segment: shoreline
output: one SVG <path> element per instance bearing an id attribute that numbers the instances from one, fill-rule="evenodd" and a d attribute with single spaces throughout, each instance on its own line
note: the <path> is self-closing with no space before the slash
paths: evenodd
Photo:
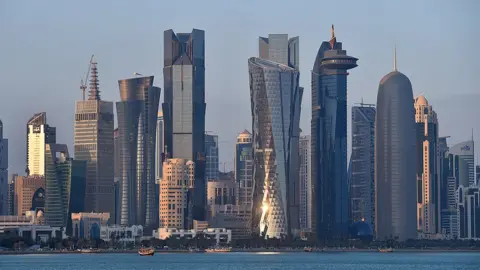
<path id="1" fill-rule="evenodd" d="M 253 249 L 249 250 L 235 249 L 227 253 L 300 253 L 298 252 L 307 253 L 347 253 L 353 252 L 356 253 L 368 253 L 372 252 L 377 253 L 381 253 L 375 249 L 348 249 L 344 250 L 340 249 L 335 249 L 319 250 L 310 252 L 306 252 L 302 249 L 295 250 L 281 249 Z M 0 251 L 0 255 L 40 255 L 49 254 L 47 255 L 56 254 L 121 254 L 126 253 L 130 254 L 139 252 L 136 250 L 99 250 L 93 252 L 69 251 Z M 462 253 L 466 252 L 470 253 L 475 252 L 480 252 L 480 249 L 394 249 L 393 253 L 426 253 L 424 252 L 433 253 Z M 167 254 L 172 253 L 207 253 L 203 251 L 175 250 L 155 250 L 155 253 L 163 253 Z M 221 251 L 216 253 L 222 253 Z"/>

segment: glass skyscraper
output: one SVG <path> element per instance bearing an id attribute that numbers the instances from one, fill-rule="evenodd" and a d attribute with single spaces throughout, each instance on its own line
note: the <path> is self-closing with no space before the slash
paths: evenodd
<path id="1" fill-rule="evenodd" d="M 205 97 L 205 31 L 193 29 L 191 33 L 175 33 L 171 30 L 165 30 L 164 35 L 164 102 L 162 106 L 165 132 L 164 143 L 168 158 L 180 158 L 193 161 L 195 165 L 195 181 L 187 199 L 191 202 L 191 215 L 194 220 L 205 220 L 206 193 L 205 170 L 205 114 L 206 110 Z"/>
<path id="2" fill-rule="evenodd" d="M 156 127 L 161 88 L 152 86 L 154 77 L 150 76 L 120 80 L 119 84 L 121 101 L 116 102 L 118 122 L 119 155 L 121 211 L 120 224 L 128 226 L 135 225 L 143 225 L 149 231 L 158 225 L 158 206 L 156 196 L 158 192 L 156 191 L 155 176 Z"/>
<path id="3" fill-rule="evenodd" d="M 449 149 L 449 153 L 458 156 L 465 161 L 467 167 L 468 173 L 467 177 L 460 179 L 459 185 L 463 185 L 464 187 L 473 186 L 475 183 L 475 175 L 474 152 L 474 140 L 469 140 L 467 141 L 461 142 L 454 145 Z"/>
<path id="4" fill-rule="evenodd" d="M 253 184 L 253 155 L 252 134 L 245 129 L 237 138 L 237 142 L 235 148 L 235 154 L 234 169 L 236 185 L 236 193 L 237 205 L 247 205 L 252 206 Z"/>
<path id="5" fill-rule="evenodd" d="M 255 182 L 254 186 L 253 213 L 252 225 L 254 230 L 265 236 L 278 238 L 284 235 L 290 235 L 299 233 L 299 176 L 298 169 L 299 147 L 299 123 L 303 90 L 299 85 L 299 73 L 296 69 L 283 64 L 259 58 L 253 57 L 248 60 L 250 83 L 254 156 L 254 176 Z"/>
<path id="6" fill-rule="evenodd" d="M 219 180 L 219 156 L 218 139 L 218 135 L 208 134 L 208 132 L 205 136 L 205 158 L 206 156 L 205 173 L 206 181 L 215 180 Z"/>
<path id="7" fill-rule="evenodd" d="M 337 42 L 332 24 L 332 35 L 330 41 L 323 41 L 317 53 L 312 72 L 312 116 L 311 123 L 312 181 L 313 193 L 312 226 L 318 240 L 325 241 L 329 239 L 337 239 L 346 237 L 348 232 L 349 206 L 347 174 L 347 70 L 355 68 L 358 59 L 347 55 L 347 51 L 342 49 L 342 42 Z"/>
<path id="8" fill-rule="evenodd" d="M 3 123 L 0 119 L 0 215 L 6 215 L 8 211 L 8 139 L 3 138 Z"/>

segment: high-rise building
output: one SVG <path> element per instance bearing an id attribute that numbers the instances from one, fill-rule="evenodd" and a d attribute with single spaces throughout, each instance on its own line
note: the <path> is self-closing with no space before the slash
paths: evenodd
<path id="1" fill-rule="evenodd" d="M 373 232 L 375 232 L 375 143 L 375 122 L 376 110 L 374 106 L 362 103 L 358 106 L 352 106 L 352 151 L 350 160 L 351 164 L 350 168 L 351 172 L 350 187 L 350 198 L 351 222 L 365 222 L 371 226 Z"/>
<path id="2" fill-rule="evenodd" d="M 114 224 L 120 224 L 121 203 L 120 190 L 121 169 L 120 166 L 120 143 L 118 131 L 118 128 L 115 128 L 114 131 L 114 206 L 115 212 L 113 215 Z"/>
<path id="3" fill-rule="evenodd" d="M 161 179 L 162 177 L 163 170 L 162 168 L 163 162 L 165 158 L 164 151 L 164 127 L 163 114 L 160 110 L 158 113 L 156 125 L 157 125 L 156 134 L 156 140 L 155 157 L 156 179 L 157 181 Z"/>
<path id="4" fill-rule="evenodd" d="M 45 173 L 45 145 L 51 143 L 56 143 L 56 128 L 52 127 L 47 124 L 46 112 L 40 112 L 32 116 L 27 123 L 27 166 L 26 171 L 27 175 L 39 175 L 43 176 Z"/>
<path id="5" fill-rule="evenodd" d="M 377 110 L 375 126 L 375 181 L 376 187 L 375 192 L 376 198 L 375 213 L 376 221 L 376 233 L 377 239 L 383 240 L 387 238 L 397 237 L 401 241 L 417 238 L 416 191 L 416 158 L 415 119 L 413 103 L 413 92 L 411 83 L 407 76 L 397 71 L 396 64 L 396 52 L 394 62 L 394 70 L 383 77 L 380 81 L 377 98 Z"/>
<path id="6" fill-rule="evenodd" d="M 285 65 L 289 66 L 298 70 L 299 68 L 299 37 L 294 37 L 289 39 L 287 34 L 269 34 L 268 38 L 264 37 L 259 37 L 259 57 L 263 59 L 268 60 Z"/>
<path id="7" fill-rule="evenodd" d="M 46 224 L 55 227 L 65 227 L 68 235 L 71 235 L 71 213 L 84 212 L 87 166 L 87 161 L 81 160 L 75 160 L 69 157 L 67 146 L 64 144 L 47 144 L 45 154 L 45 220 Z"/>
<path id="8" fill-rule="evenodd" d="M 303 88 L 299 87 L 299 72 L 294 68 L 279 63 L 259 58 L 253 57 L 248 60 L 250 86 L 254 157 L 254 181 L 253 217 L 252 221 L 253 231 L 269 237 L 279 237 L 286 235 L 298 234 L 300 229 L 299 218 L 299 152 L 299 125 Z"/>
<path id="9" fill-rule="evenodd" d="M 15 183 L 14 199 L 15 209 L 14 213 L 19 216 L 23 216 L 28 211 L 35 211 L 37 214 L 40 210 L 43 214 L 45 211 L 45 179 L 43 175 L 31 175 L 29 176 L 20 176 L 16 178 Z"/>
<path id="10" fill-rule="evenodd" d="M 465 161 L 465 166 L 467 166 L 468 174 L 467 178 L 460 179 L 466 181 L 460 181 L 458 185 L 462 185 L 465 187 L 473 186 L 475 183 L 475 175 L 474 152 L 474 142 L 473 140 L 474 139 L 458 143 L 450 147 L 449 153 L 455 155 L 459 157 Z"/>
<path id="11" fill-rule="evenodd" d="M 219 180 L 219 154 L 218 139 L 218 135 L 216 135 L 205 133 L 205 156 L 206 160 L 205 167 L 205 177 L 207 182 L 213 180 Z"/>
<path id="12" fill-rule="evenodd" d="M 109 212 L 113 217 L 114 207 L 114 124 L 113 103 L 101 100 L 100 96 L 97 63 L 93 60 L 91 64 L 90 87 L 88 100 L 81 100 L 76 103 L 74 132 L 74 155 L 76 160 L 83 160 L 87 161 L 87 175 L 85 201 L 85 212 Z"/>
<path id="13" fill-rule="evenodd" d="M 169 157 L 191 160 L 195 163 L 195 178 L 189 199 L 192 203 L 192 217 L 196 220 L 205 220 L 206 191 L 205 172 L 205 114 L 206 110 L 205 95 L 205 31 L 193 29 L 191 33 L 175 33 L 171 30 L 165 30 L 164 35 L 164 101 L 162 108 L 164 119 L 164 145 Z"/>
<path id="14" fill-rule="evenodd" d="M 476 186 L 480 186 L 480 165 L 477 165 L 476 168 Z"/>
<path id="15" fill-rule="evenodd" d="M 234 205 L 236 201 L 235 194 L 236 193 L 235 189 L 236 185 L 233 179 L 229 181 L 221 180 L 213 180 L 208 182 L 207 193 L 207 206 L 218 205 L 224 205 L 229 204 Z"/>
<path id="16" fill-rule="evenodd" d="M 3 123 L 0 119 L 0 215 L 6 215 L 8 211 L 8 139 L 3 137 Z"/>
<path id="17" fill-rule="evenodd" d="M 311 121 L 312 185 L 313 194 L 312 221 L 313 230 L 318 240 L 325 241 L 344 238 L 348 236 L 349 210 L 349 202 L 347 176 L 347 80 L 348 70 L 356 67 L 358 59 L 347 55 L 347 51 L 342 49 L 342 42 L 337 42 L 332 24 L 331 41 L 323 41 L 319 49 L 313 67 L 311 80 L 312 86 L 312 117 Z"/>
<path id="18" fill-rule="evenodd" d="M 447 142 L 447 137 L 439 137 L 437 142 L 438 152 L 438 163 L 439 167 L 438 169 L 439 173 L 440 185 L 440 233 L 446 235 L 447 226 L 447 218 L 449 210 L 448 211 L 449 206 L 448 201 L 448 190 L 449 168 L 449 161 L 448 154 L 449 148 Z"/>
<path id="19" fill-rule="evenodd" d="M 8 184 L 8 196 L 7 201 L 8 199 L 7 206 L 7 215 L 12 215 L 10 216 L 16 215 L 15 212 L 15 182 L 18 177 L 18 174 L 11 174 L 9 175 Z"/>
<path id="20" fill-rule="evenodd" d="M 159 222 L 159 228 L 171 228 L 186 229 L 191 227 L 193 222 L 191 214 L 188 210 L 189 206 L 189 199 L 188 201 L 189 191 L 193 187 L 194 177 L 195 165 L 192 161 L 188 161 L 184 159 L 173 158 L 171 159 L 166 159 L 163 165 L 163 177 L 160 181 L 160 191 Z"/>
<path id="21" fill-rule="evenodd" d="M 458 206 L 457 213 L 457 218 L 458 228 L 457 239 L 480 239 L 480 187 L 476 186 L 465 187 L 460 185 L 456 193 L 456 202 Z"/>
<path id="22" fill-rule="evenodd" d="M 414 105 L 415 111 L 416 133 L 416 153 L 417 189 L 417 230 L 422 233 L 427 234 L 435 234 L 441 232 L 441 228 L 440 215 L 441 211 L 440 206 L 440 189 L 438 149 L 438 122 L 436 113 L 423 95 L 416 97 Z"/>
<path id="23" fill-rule="evenodd" d="M 251 209 L 253 197 L 253 154 L 252 135 L 249 131 L 245 130 L 238 135 L 235 150 L 234 170 L 236 185 L 236 200 L 237 198 L 236 205 L 248 205 Z"/>
<path id="24" fill-rule="evenodd" d="M 299 175 L 300 207 L 300 229 L 304 231 L 311 231 L 312 226 L 311 217 L 312 198 L 311 167 L 311 153 L 310 149 L 311 145 L 311 139 L 310 135 L 300 136 L 299 145 Z"/>
<path id="25" fill-rule="evenodd" d="M 145 230 L 150 230 L 158 225 L 158 206 L 156 196 L 156 190 L 155 177 L 156 127 L 161 89 L 153 86 L 154 76 L 119 80 L 119 85 L 121 101 L 116 102 L 118 122 L 119 158 L 120 173 L 121 217 L 120 224 L 125 226 L 140 225 L 145 226 Z"/>

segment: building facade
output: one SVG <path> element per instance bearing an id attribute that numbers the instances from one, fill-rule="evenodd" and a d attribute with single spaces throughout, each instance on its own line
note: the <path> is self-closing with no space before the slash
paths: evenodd
<path id="1" fill-rule="evenodd" d="M 299 71 L 291 67 L 264 59 L 252 57 L 248 61 L 250 85 L 254 156 L 254 182 L 253 217 L 252 222 L 253 231 L 265 236 L 278 238 L 284 235 L 298 234 L 300 229 L 299 218 L 299 157 L 299 123 L 303 90 L 299 85 Z"/>
<path id="2" fill-rule="evenodd" d="M 350 182 L 350 203 L 351 219 L 352 223 L 365 221 L 372 228 L 372 232 L 375 232 L 375 122 L 376 110 L 374 106 L 363 104 L 359 106 L 352 106 L 352 152 L 350 162 L 350 173 L 351 177 Z"/>
<path id="3" fill-rule="evenodd" d="M 300 185 L 299 183 L 300 199 L 300 229 L 303 231 L 311 231 L 312 225 L 311 219 L 312 217 L 311 213 L 312 211 L 312 199 L 311 166 L 311 153 L 310 149 L 311 143 L 311 139 L 310 135 L 300 136 L 299 147 L 299 177 Z"/>
<path id="4" fill-rule="evenodd" d="M 159 212 L 159 228 L 174 228 L 187 229 L 193 227 L 193 221 L 189 208 L 192 207 L 191 202 L 188 197 L 191 193 L 195 179 L 195 165 L 192 161 L 176 158 L 166 159 L 163 165 L 163 177 L 160 181 Z"/>
<path id="5" fill-rule="evenodd" d="M 18 176 L 15 181 L 15 190 L 14 201 L 15 209 L 14 214 L 20 216 L 25 215 L 27 211 L 35 211 L 36 214 L 40 211 L 45 212 L 45 180 L 44 176 L 36 175 L 31 175 L 29 176 Z"/>
<path id="6" fill-rule="evenodd" d="M 3 137 L 3 123 L 0 119 L 0 215 L 6 215 L 8 211 L 8 139 Z"/>
<path id="7" fill-rule="evenodd" d="M 205 165 L 205 177 L 207 182 L 213 180 L 219 180 L 219 146 L 218 135 L 210 134 L 207 132 L 205 135 L 205 156 L 206 160 Z"/>
<path id="8" fill-rule="evenodd" d="M 475 183 L 475 173 L 474 154 L 475 156 L 474 147 L 474 142 L 473 140 L 474 139 L 458 143 L 450 147 L 449 153 L 457 156 L 465 161 L 465 165 L 468 171 L 467 178 L 461 178 L 459 184 L 465 187 L 473 186 Z"/>
<path id="9" fill-rule="evenodd" d="M 375 181 L 376 187 L 375 191 L 376 199 L 375 213 L 376 219 L 376 238 L 382 240 L 397 236 L 400 241 L 417 238 L 416 192 L 416 156 L 415 119 L 413 103 L 413 94 L 411 82 L 405 75 L 397 71 L 395 58 L 394 70 L 383 77 L 380 82 L 377 98 L 377 111 L 375 125 Z"/>
<path id="10" fill-rule="evenodd" d="M 101 234 L 100 229 L 102 226 L 106 226 L 110 218 L 110 213 L 99 213 L 90 212 L 86 213 L 71 213 L 72 225 L 72 236 L 81 239 L 81 238 L 92 239 L 101 239 Z"/>
<path id="11" fill-rule="evenodd" d="M 415 110 L 416 134 L 416 153 L 417 189 L 417 230 L 422 233 L 427 234 L 435 234 L 441 232 L 441 226 L 440 216 L 441 212 L 440 205 L 440 172 L 438 154 L 438 122 L 436 113 L 423 95 L 419 95 L 415 100 L 414 106 Z"/>
<path id="12" fill-rule="evenodd" d="M 16 215 L 15 212 L 16 211 L 15 204 L 15 182 L 18 176 L 18 174 L 11 174 L 9 175 L 8 184 L 8 189 L 7 208 L 7 215 L 12 215 L 10 216 Z"/>
<path id="13" fill-rule="evenodd" d="M 71 213 L 84 212 L 85 204 L 85 194 L 87 167 L 87 162 L 83 160 L 75 160 L 69 157 L 69 153 L 66 144 L 47 144 L 45 154 L 45 223 L 50 226 L 57 227 L 63 227 L 67 229 L 67 234 L 71 235 Z"/>
<path id="14" fill-rule="evenodd" d="M 26 175 L 38 175 L 43 176 L 45 173 L 45 145 L 49 143 L 56 143 L 56 128 L 48 125 L 47 123 L 46 112 L 40 112 L 42 113 L 37 113 L 28 120 L 27 125 L 27 162 Z"/>
<path id="15" fill-rule="evenodd" d="M 238 135 L 236 144 L 235 149 L 234 172 L 234 178 L 236 182 L 236 205 L 247 205 L 252 206 L 253 194 L 253 154 L 252 135 L 249 131 L 245 130 Z"/>
<path id="16" fill-rule="evenodd" d="M 356 67 L 358 59 L 347 55 L 347 51 L 342 49 L 342 43 L 336 40 L 334 29 L 332 24 L 331 40 L 322 42 L 317 54 L 312 71 L 312 98 L 311 139 L 312 162 L 313 218 L 313 228 L 318 240 L 325 241 L 344 238 L 348 235 L 349 206 L 347 175 L 347 80 L 348 70 Z"/>
<path id="17" fill-rule="evenodd" d="M 289 66 L 298 70 L 299 68 L 299 36 L 288 39 L 288 34 L 269 34 L 268 38 L 264 37 L 259 37 L 259 57 L 263 59 L 268 60 L 288 66 Z"/>
<path id="18" fill-rule="evenodd" d="M 205 34 L 204 30 L 193 29 L 191 33 L 175 33 L 171 30 L 165 30 L 164 35 L 164 101 L 162 108 L 164 119 L 165 136 L 164 141 L 168 157 L 179 158 L 193 161 L 195 165 L 195 179 L 191 195 L 188 199 L 192 201 L 192 217 L 196 220 L 205 220 L 206 191 L 205 172 L 205 114 L 206 110 L 205 95 Z"/>
<path id="19" fill-rule="evenodd" d="M 155 162 L 156 142 L 156 127 L 161 89 L 153 86 L 154 76 L 118 80 L 121 100 L 116 103 L 118 122 L 119 157 L 120 177 L 121 210 L 120 224 L 125 226 L 142 225 L 147 232 L 158 225 L 158 206 L 156 196 Z"/>
<path id="20" fill-rule="evenodd" d="M 458 206 L 457 213 L 457 221 L 459 229 L 458 228 L 457 239 L 471 239 L 480 240 L 480 187 L 475 186 L 467 187 L 460 185 L 457 191 L 457 197 L 456 201 Z"/>
<path id="21" fill-rule="evenodd" d="M 156 181 L 161 180 L 163 171 L 162 167 L 165 157 L 164 150 L 164 128 L 163 113 L 161 111 L 158 113 L 157 120 L 156 139 L 155 158 Z"/>
<path id="22" fill-rule="evenodd" d="M 207 204 L 210 212 L 210 206 L 215 205 L 222 205 L 231 204 L 233 205 L 237 202 L 235 197 L 236 193 L 235 189 L 236 185 L 235 181 L 216 180 L 208 181 L 207 194 Z"/>

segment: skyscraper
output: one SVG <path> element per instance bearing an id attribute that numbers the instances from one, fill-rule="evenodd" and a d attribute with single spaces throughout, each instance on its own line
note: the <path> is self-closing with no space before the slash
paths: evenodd
<path id="1" fill-rule="evenodd" d="M 85 211 L 101 213 L 106 212 L 111 213 L 112 218 L 114 213 L 114 126 L 113 103 L 101 100 L 100 96 L 97 63 L 93 60 L 91 63 L 90 87 L 88 100 L 81 100 L 76 103 L 74 132 L 74 155 L 76 160 L 83 160 L 87 161 L 87 175 L 85 201 Z"/>
<path id="2" fill-rule="evenodd" d="M 300 228 L 304 231 L 310 231 L 312 223 L 311 220 L 312 195 L 311 170 L 311 153 L 310 149 L 311 145 L 311 139 L 310 135 L 300 136 L 299 147 L 299 180 L 300 202 Z"/>
<path id="3" fill-rule="evenodd" d="M 476 185 L 479 186 L 480 184 L 480 165 L 476 165 Z"/>
<path id="4" fill-rule="evenodd" d="M 456 202 L 458 206 L 457 211 L 457 215 L 458 231 L 457 235 L 458 239 L 480 239 L 480 187 L 476 186 L 465 187 L 460 185 L 456 193 Z"/>
<path id="5" fill-rule="evenodd" d="M 383 240 L 387 238 L 396 237 L 401 241 L 417 238 L 416 193 L 416 160 L 415 119 L 413 103 L 413 94 L 411 82 L 405 75 L 397 71 L 395 57 L 394 70 L 383 77 L 380 82 L 377 98 L 377 111 L 375 125 L 375 162 L 376 204 L 375 209 L 377 238 Z"/>
<path id="6" fill-rule="evenodd" d="M 351 222 L 357 222 L 363 221 L 371 226 L 373 232 L 375 232 L 375 154 L 375 122 L 376 110 L 374 106 L 367 105 L 362 103 L 360 106 L 352 106 L 352 152 L 350 160 L 351 164 L 350 194 L 351 206 L 350 204 L 351 214 Z"/>
<path id="7" fill-rule="evenodd" d="M 259 37 L 259 57 L 263 59 L 268 60 L 285 65 L 289 66 L 298 70 L 299 68 L 299 37 L 294 37 L 289 39 L 287 34 L 269 34 L 268 38 L 264 37 Z"/>
<path id="8" fill-rule="evenodd" d="M 299 123 L 303 90 L 299 85 L 299 71 L 291 67 L 264 59 L 252 57 L 248 60 L 250 87 L 254 156 L 254 185 L 253 218 L 252 222 L 253 230 L 269 237 L 279 237 L 298 233 L 300 228 L 299 219 L 299 173 L 298 169 L 299 147 Z"/>
<path id="9" fill-rule="evenodd" d="M 205 156 L 206 160 L 205 167 L 205 175 L 206 181 L 215 180 L 219 180 L 219 156 L 218 139 L 218 135 L 211 134 L 205 133 Z"/>
<path id="10" fill-rule="evenodd" d="M 26 171 L 27 175 L 45 175 L 45 145 L 51 143 L 56 143 L 56 128 L 52 127 L 47 124 L 46 112 L 40 112 L 42 113 L 37 113 L 31 117 L 27 123 L 27 166 Z"/>
<path id="11" fill-rule="evenodd" d="M 237 142 L 235 148 L 235 154 L 234 169 L 236 185 L 236 193 L 237 205 L 248 205 L 251 209 L 253 197 L 253 154 L 252 135 L 249 131 L 245 130 L 239 134 L 237 138 Z"/>
<path id="12" fill-rule="evenodd" d="M 192 215 L 195 220 L 205 220 L 206 191 L 205 172 L 205 114 L 206 110 L 205 97 L 205 31 L 193 29 L 191 33 L 180 33 L 176 34 L 171 30 L 165 30 L 164 35 L 164 67 L 163 71 L 164 79 L 164 102 L 162 106 L 165 132 L 164 144 L 169 157 L 191 160 L 195 163 L 195 180 L 188 199 L 192 201 Z"/>
<path id="13" fill-rule="evenodd" d="M 337 239 L 346 237 L 348 233 L 349 203 L 347 176 L 347 80 L 348 70 L 356 67 L 358 59 L 347 55 L 347 51 L 342 49 L 342 43 L 336 40 L 334 29 L 332 24 L 331 40 L 322 42 L 317 54 L 312 71 L 312 114 L 311 125 L 312 179 L 313 201 L 312 225 L 318 240 L 327 241 L 331 239 Z"/>
<path id="14" fill-rule="evenodd" d="M 468 174 L 467 178 L 462 178 L 466 180 L 459 182 L 459 185 L 463 185 L 465 187 L 473 186 L 475 183 L 475 175 L 474 152 L 474 142 L 473 140 L 474 139 L 462 142 L 456 144 L 449 149 L 449 153 L 457 156 L 462 159 L 466 162 L 465 166 L 467 166 Z"/>
<path id="15" fill-rule="evenodd" d="M 15 212 L 15 183 L 18 178 L 18 174 L 11 174 L 9 175 L 8 184 L 8 189 L 7 208 L 7 215 L 16 215 Z"/>
<path id="16" fill-rule="evenodd" d="M 164 128 L 163 113 L 160 111 L 158 114 L 157 119 L 156 140 L 155 157 L 156 179 L 157 181 L 162 178 L 163 169 L 162 168 L 163 163 L 164 159 Z"/>
<path id="17" fill-rule="evenodd" d="M 6 215 L 8 211 L 8 139 L 3 137 L 3 123 L 0 119 L 0 215 Z"/>
<path id="18" fill-rule="evenodd" d="M 430 234 L 440 233 L 440 187 L 438 149 L 438 122 L 436 113 L 423 95 L 416 98 L 414 105 L 415 111 L 416 133 L 416 149 L 417 163 L 416 167 L 417 175 L 417 228 L 421 233 Z"/>
<path id="19" fill-rule="evenodd" d="M 87 162 L 83 160 L 75 160 L 69 157 L 67 146 L 63 144 L 47 144 L 45 154 L 45 221 L 47 225 L 58 227 L 66 227 L 67 233 L 71 232 L 71 213 L 84 212 L 85 201 L 85 194 L 87 167 Z"/>
<path id="20" fill-rule="evenodd" d="M 447 217 L 449 213 L 448 189 L 449 169 L 449 163 L 448 152 L 449 148 L 447 142 L 447 137 L 439 137 L 437 144 L 438 148 L 439 168 L 440 190 L 440 207 L 441 211 L 440 218 L 440 230 L 442 234 L 446 235 L 447 228 L 449 223 Z"/>
<path id="21" fill-rule="evenodd" d="M 118 120 L 120 169 L 121 225 L 140 225 L 145 226 L 147 231 L 153 229 L 158 223 L 158 206 L 156 197 L 155 173 L 156 127 L 159 101 L 161 89 L 153 86 L 154 76 L 118 80 L 121 100 L 116 103 Z"/>

